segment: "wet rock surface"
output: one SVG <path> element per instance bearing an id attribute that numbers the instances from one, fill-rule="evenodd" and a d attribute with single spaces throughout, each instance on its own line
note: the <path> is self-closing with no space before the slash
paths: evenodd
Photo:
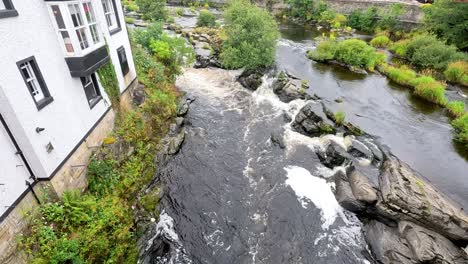
<path id="1" fill-rule="evenodd" d="M 305 88 L 302 87 L 301 80 L 296 77 L 289 74 L 285 72 L 280 72 L 277 78 L 272 83 L 274 93 L 277 94 L 280 100 L 286 103 L 290 102 L 296 99 L 310 100 L 316 98 L 312 96 L 305 92 Z"/>

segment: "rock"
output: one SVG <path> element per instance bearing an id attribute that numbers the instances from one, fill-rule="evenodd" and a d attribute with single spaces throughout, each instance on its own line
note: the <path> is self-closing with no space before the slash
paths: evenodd
<path id="1" fill-rule="evenodd" d="M 344 208 L 352 212 L 358 213 L 364 211 L 366 208 L 365 204 L 357 200 L 354 196 L 349 182 L 344 172 L 340 170 L 334 175 L 336 190 L 335 197 L 339 204 Z"/>
<path id="2" fill-rule="evenodd" d="M 366 176 L 361 173 L 357 170 L 353 168 L 348 175 L 348 179 L 354 196 L 357 200 L 363 202 L 367 204 L 374 204 L 378 199 L 376 190 Z"/>
<path id="3" fill-rule="evenodd" d="M 338 98 L 334 100 L 336 103 L 341 103 L 344 101 L 340 98 Z"/>
<path id="4" fill-rule="evenodd" d="M 365 158 L 371 160 L 373 159 L 373 155 L 371 150 L 363 143 L 355 139 L 351 139 L 351 142 L 352 144 L 348 151 L 351 155 L 357 158 Z"/>
<path id="5" fill-rule="evenodd" d="M 386 161 L 383 163 L 379 180 L 381 196 L 376 206 L 382 215 L 389 218 L 397 220 L 410 220 L 443 235 L 452 240 L 468 243 L 468 218 L 466 214 L 450 200 L 438 191 L 427 182 L 415 171 L 395 157 L 389 155 Z"/>
<path id="6" fill-rule="evenodd" d="M 362 144 L 363 142 L 372 153 L 373 159 L 375 162 L 373 163 L 378 163 L 384 160 L 384 155 L 382 151 L 379 146 L 378 146 L 374 143 L 368 139 L 367 139 L 362 142 Z"/>
<path id="7" fill-rule="evenodd" d="M 175 136 L 174 137 L 170 137 L 167 144 L 168 148 L 167 149 L 167 154 L 172 155 L 173 155 L 177 154 L 180 149 L 185 138 L 185 128 L 182 128 L 182 131 Z"/>
<path id="8" fill-rule="evenodd" d="M 341 147 L 337 144 L 332 141 L 327 147 L 325 152 L 321 151 L 317 151 L 317 156 L 322 164 L 327 167 L 333 169 L 334 167 L 341 166 L 350 158 L 349 154 Z"/>
<path id="9" fill-rule="evenodd" d="M 139 106 L 144 102 L 145 98 L 145 93 L 144 88 L 146 87 L 142 84 L 138 84 L 138 86 L 133 90 L 131 94 L 132 96 L 132 100 L 134 105 Z"/>
<path id="10" fill-rule="evenodd" d="M 238 78 L 239 84 L 240 82 L 243 87 L 253 90 L 257 90 L 256 89 L 261 86 L 263 74 L 256 72 L 250 73 L 252 72 L 243 72 Z"/>
<path id="11" fill-rule="evenodd" d="M 187 99 L 185 100 L 181 100 L 177 108 L 177 116 L 184 116 L 188 113 L 189 109 L 189 106 L 191 102 L 191 99 Z"/>
<path id="12" fill-rule="evenodd" d="M 468 259 L 464 251 L 452 243 L 451 241 L 439 234 L 410 222 L 403 221 L 398 224 L 399 233 L 402 238 L 405 238 L 413 254 L 413 258 L 420 263 L 452 263 L 457 264 L 468 263 Z"/>
<path id="13" fill-rule="evenodd" d="M 324 134 L 335 134 L 335 128 L 333 122 L 329 120 L 323 110 L 322 104 L 315 102 L 310 102 L 302 108 L 296 116 L 292 125 L 298 132 L 308 135 L 317 136 Z"/>
<path id="14" fill-rule="evenodd" d="M 282 149 L 286 148 L 285 147 L 285 145 L 282 134 L 282 131 L 275 131 L 271 133 L 270 139 L 273 144 L 274 145 L 278 146 Z"/>
<path id="15" fill-rule="evenodd" d="M 364 226 L 364 230 L 365 238 L 374 256 L 379 263 L 388 264 L 414 264 L 418 262 L 413 259 L 413 254 L 407 242 L 399 237 L 398 229 L 390 227 L 374 220 L 372 220 Z"/>
<path id="16" fill-rule="evenodd" d="M 314 98 L 309 95 L 304 90 L 301 86 L 301 81 L 298 79 L 292 77 L 283 72 L 281 72 L 278 77 L 274 80 L 272 85 L 274 93 L 277 94 L 280 100 L 287 103 L 293 100 L 298 99 L 309 100 Z"/>

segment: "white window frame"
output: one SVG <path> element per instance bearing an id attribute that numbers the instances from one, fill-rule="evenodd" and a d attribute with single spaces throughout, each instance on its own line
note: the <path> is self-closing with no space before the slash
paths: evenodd
<path id="1" fill-rule="evenodd" d="M 35 73 L 34 69 L 32 68 L 31 63 L 30 61 L 26 61 L 21 64 L 20 69 L 22 70 L 26 70 L 29 76 L 30 77 L 25 79 L 25 80 L 28 85 L 27 89 L 33 89 L 30 92 L 32 96 L 36 103 L 39 103 L 47 97 L 44 93 Z M 40 96 L 42 97 L 37 97 Z"/>
<path id="2" fill-rule="evenodd" d="M 0 10 L 7 10 L 7 9 L 3 1 L 4 0 L 0 0 Z"/>
<path id="3" fill-rule="evenodd" d="M 105 18 L 107 26 L 110 31 L 118 28 L 118 26 L 116 14 L 114 7 L 113 1 L 111 0 L 101 0 L 102 5 Z M 107 11 L 106 9 L 107 6 Z"/>
<path id="4" fill-rule="evenodd" d="M 105 45 L 104 38 L 100 29 L 98 17 L 96 16 L 97 12 L 96 6 L 92 0 L 81 0 L 77 1 L 70 1 L 47 3 L 50 16 L 55 28 L 64 53 L 68 57 L 83 56 Z M 66 29 L 60 29 L 57 24 L 52 8 L 53 5 L 58 6 L 64 21 Z M 78 11 L 82 21 L 82 25 L 75 26 L 72 20 L 70 6 L 73 6 L 78 4 Z M 66 31 L 70 37 L 74 52 L 71 52 L 67 50 L 65 42 L 61 34 L 61 31 Z M 77 30 L 82 30 L 83 36 L 85 36 L 89 46 L 83 49 L 77 35 Z M 87 5 L 91 7 L 94 20 L 93 21 L 89 21 L 83 6 Z M 96 35 L 93 38 L 92 29 L 94 27 Z M 94 41 L 97 35 L 97 42 Z"/>

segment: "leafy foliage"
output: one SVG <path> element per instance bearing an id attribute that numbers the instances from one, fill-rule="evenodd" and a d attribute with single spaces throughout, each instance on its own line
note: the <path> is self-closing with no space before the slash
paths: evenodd
<path id="1" fill-rule="evenodd" d="M 271 66 L 274 62 L 276 47 L 276 42 L 279 36 L 279 33 L 276 22 L 272 16 L 266 11 L 253 5 L 248 0 L 236 0 L 231 2 L 224 14 L 226 24 L 225 28 L 227 37 L 224 43 L 224 48 L 221 54 L 221 60 L 224 67 L 233 69 L 245 67 L 245 69 L 250 70 Z"/>
<path id="2" fill-rule="evenodd" d="M 424 15 L 424 23 L 426 28 L 438 36 L 439 38 L 447 40 L 449 44 L 455 45 L 461 49 L 468 49 L 468 40 L 467 36 L 468 32 L 468 3 L 456 2 L 452 0 L 437 0 L 431 5 L 423 8 Z"/>
<path id="3" fill-rule="evenodd" d="M 167 19 L 168 13 L 167 9 L 166 8 L 166 0 L 136 0 L 136 2 L 139 8 L 139 10 L 143 15 L 143 19 L 153 21 L 163 21 Z"/>
<path id="4" fill-rule="evenodd" d="M 315 50 L 311 51 L 308 52 L 308 57 L 313 60 L 325 62 L 326 61 L 333 60 L 335 57 L 335 55 L 337 48 L 335 41 L 326 39 L 319 42 Z"/>
<path id="5" fill-rule="evenodd" d="M 204 9 L 202 10 L 201 10 L 199 15 L 197 19 L 197 26 L 200 27 L 215 27 L 216 25 L 216 16 L 208 10 Z"/>
<path id="6" fill-rule="evenodd" d="M 288 12 L 290 16 L 306 21 L 317 20 L 322 12 L 326 11 L 328 8 L 325 2 L 320 0 L 286 0 L 285 3 L 289 5 Z"/>
<path id="7" fill-rule="evenodd" d="M 375 7 L 371 7 L 365 10 L 356 10 L 352 12 L 348 19 L 348 25 L 358 30 L 370 33 L 374 32 L 376 24 L 378 11 Z"/>
<path id="8" fill-rule="evenodd" d="M 111 61 L 109 61 L 104 65 L 100 67 L 97 71 L 99 78 L 99 80 L 109 98 L 114 109 L 118 109 L 120 105 L 120 92 L 119 85 L 116 74 L 115 69 Z"/>

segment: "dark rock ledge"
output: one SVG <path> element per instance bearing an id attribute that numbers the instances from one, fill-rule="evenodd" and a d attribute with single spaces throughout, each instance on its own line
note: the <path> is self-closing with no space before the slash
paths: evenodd
<path id="1" fill-rule="evenodd" d="M 338 166 L 346 166 L 346 173 L 339 169 L 332 179 L 335 183 L 335 197 L 344 208 L 357 214 L 364 224 L 365 237 L 377 263 L 391 264 L 396 263 L 447 263 L 464 264 L 468 263 L 468 255 L 462 248 L 468 246 L 468 216 L 461 208 L 433 186 L 421 175 L 381 146 L 369 135 L 350 123 L 336 124 L 332 113 L 319 100 L 310 100 L 299 112 L 291 123 L 292 128 L 298 132 L 313 137 L 325 136 L 327 134 L 343 134 L 345 147 L 330 140 L 324 150 L 316 150 L 317 156 L 323 165 L 332 169 Z M 280 99 L 288 101 L 298 98 L 308 98 L 298 94 L 290 93 L 280 94 Z"/>

